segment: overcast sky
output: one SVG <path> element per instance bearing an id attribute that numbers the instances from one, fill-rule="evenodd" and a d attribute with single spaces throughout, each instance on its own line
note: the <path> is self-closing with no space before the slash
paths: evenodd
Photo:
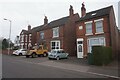
<path id="1" fill-rule="evenodd" d="M 108 0 L 108 2 L 104 0 L 48 0 L 50 1 L 46 0 L 0 0 L 0 37 L 3 37 L 8 38 L 9 35 L 10 23 L 11 22 L 3 20 L 3 18 L 6 18 L 11 20 L 12 22 L 11 36 L 11 40 L 14 41 L 17 34 L 18 35 L 19 35 L 22 29 L 27 29 L 28 24 L 29 24 L 33 27 L 32 28 L 43 24 L 44 22 L 44 16 L 45 14 L 48 18 L 48 22 L 58 19 L 62 17 L 68 16 L 69 14 L 69 9 L 70 5 L 72 5 L 74 10 L 74 13 L 79 13 L 80 17 L 81 15 L 81 5 L 83 1 L 85 3 L 86 11 L 87 12 L 93 11 L 98 9 L 113 5 L 116 19 L 117 26 L 118 24 L 118 1 L 120 0 Z"/>

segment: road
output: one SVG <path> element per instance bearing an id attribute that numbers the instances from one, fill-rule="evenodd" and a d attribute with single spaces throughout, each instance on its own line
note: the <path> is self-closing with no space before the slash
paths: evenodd
<path id="1" fill-rule="evenodd" d="M 2 58 L 2 78 L 106 78 L 105 76 L 101 75 L 99 75 L 88 73 L 85 71 L 90 67 L 85 67 L 87 68 L 81 67 L 81 68 L 74 66 L 76 65 L 71 65 L 58 62 L 55 60 L 49 60 L 45 57 L 31 58 L 25 58 L 24 56 L 20 57 L 20 56 L 3 55 Z"/>

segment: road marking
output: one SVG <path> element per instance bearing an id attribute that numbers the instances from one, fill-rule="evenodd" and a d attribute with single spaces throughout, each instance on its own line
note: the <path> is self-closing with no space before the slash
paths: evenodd
<path id="1" fill-rule="evenodd" d="M 114 76 L 103 74 L 91 72 L 86 72 L 88 73 L 97 75 L 109 77 L 114 78 L 120 79 L 120 77 L 116 76 Z"/>

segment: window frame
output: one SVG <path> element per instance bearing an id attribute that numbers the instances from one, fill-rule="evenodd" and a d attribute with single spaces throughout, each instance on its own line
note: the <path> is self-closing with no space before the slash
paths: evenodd
<path id="1" fill-rule="evenodd" d="M 60 48 L 60 41 L 58 40 L 55 41 L 51 41 L 51 50 L 57 49 L 61 49 Z M 55 43 L 55 46 L 52 45 L 53 42 Z M 53 48 L 54 46 L 54 49 Z M 58 47 L 59 48 L 57 48 L 57 47 Z"/>
<path id="2" fill-rule="evenodd" d="M 53 38 L 58 37 L 59 37 L 59 27 L 54 28 L 52 29 L 53 31 Z M 56 30 L 57 30 L 58 31 L 56 31 Z M 57 35 L 56 33 L 57 32 Z"/>
<path id="3" fill-rule="evenodd" d="M 96 32 L 95 34 L 99 34 L 104 33 L 103 26 L 103 20 L 105 19 L 102 18 L 100 19 L 94 20 L 95 24 L 95 25 L 96 30 L 95 28 Z M 96 23 L 101 22 L 101 26 L 96 25 L 98 24 Z M 100 31 L 98 30 L 103 29 Z"/>
<path id="4" fill-rule="evenodd" d="M 93 21 L 87 21 L 86 23 L 85 21 L 86 30 L 86 34 L 84 35 L 93 35 L 93 31 L 92 33 L 93 30 L 92 30 L 92 25 Z M 88 28 L 87 24 L 88 25 L 88 24 L 91 25 L 91 26 L 88 27 L 91 27 L 91 28 Z M 89 34 L 88 30 L 92 31 L 90 33 Z"/>
<path id="5" fill-rule="evenodd" d="M 44 39 L 44 31 L 40 31 L 40 39 Z"/>
<path id="6" fill-rule="evenodd" d="M 88 51 L 86 52 L 91 53 L 92 47 L 93 46 L 95 45 L 106 46 L 106 42 L 105 37 L 96 37 L 92 38 L 88 38 L 87 41 L 87 46 L 88 50 L 87 48 Z M 98 40 L 99 43 L 95 44 L 91 44 L 92 39 L 93 40 Z M 102 42 L 102 39 L 104 43 L 102 44 L 101 40 Z"/>

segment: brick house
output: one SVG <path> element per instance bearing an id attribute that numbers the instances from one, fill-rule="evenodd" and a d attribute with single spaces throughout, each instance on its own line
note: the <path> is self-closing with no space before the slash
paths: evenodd
<path id="1" fill-rule="evenodd" d="M 45 45 L 48 49 L 49 51 L 53 49 L 63 49 L 67 52 L 72 56 L 75 55 L 76 49 L 76 44 L 75 29 L 75 20 L 76 22 L 79 18 L 79 15 L 76 13 L 75 15 L 74 12 L 73 8 L 71 5 L 69 11 L 69 16 L 63 17 L 59 19 L 52 21 L 49 23 L 48 24 L 48 20 L 46 16 L 45 17 L 44 21 L 44 25 L 42 25 L 38 27 L 35 28 L 39 28 L 37 30 L 37 44 L 41 44 Z"/>
<path id="2" fill-rule="evenodd" d="M 97 10 L 87 13 L 86 12 L 85 6 L 86 5 L 82 4 L 81 11 L 81 15 L 82 15 L 78 21 L 76 23 L 76 34 L 77 52 L 77 56 L 78 58 L 82 58 L 88 55 L 87 54 L 87 53 L 91 53 L 91 50 L 92 46 L 97 45 L 107 46 L 111 46 L 113 51 L 114 55 L 115 56 L 119 49 L 118 46 L 119 46 L 118 44 L 119 40 L 118 42 L 119 35 L 118 28 L 116 26 L 115 18 L 114 13 L 113 6 L 111 6 Z"/>
<path id="3" fill-rule="evenodd" d="M 74 14 L 74 11 L 72 6 L 70 6 L 69 12 L 69 16 L 63 17 L 59 19 L 55 20 L 52 21 L 48 23 L 48 20 L 46 16 L 45 16 L 44 20 L 44 24 L 41 25 L 33 28 L 31 30 L 31 26 L 29 24 L 28 29 L 29 30 L 22 30 L 20 34 L 20 40 L 21 48 L 26 48 L 27 50 L 30 46 L 41 45 L 41 44 L 47 47 L 49 51 L 53 49 L 63 49 L 67 52 L 72 56 L 76 56 L 79 58 L 83 58 L 87 56 L 87 53 L 91 53 L 91 46 L 96 45 L 111 46 L 113 50 L 114 56 L 118 54 L 120 51 L 120 44 L 119 46 L 120 38 L 120 33 L 116 25 L 114 13 L 113 6 L 111 6 L 97 10 L 90 12 L 86 13 L 85 5 L 83 4 L 82 3 L 81 12 L 81 16 L 80 18 L 78 13 Z"/>
<path id="4" fill-rule="evenodd" d="M 31 36 L 32 38 L 31 31 L 31 27 L 32 26 L 28 25 L 28 30 L 22 30 L 20 34 L 20 48 L 24 49 L 22 48 L 27 49 L 28 49 L 29 46 L 31 46 Z"/>

